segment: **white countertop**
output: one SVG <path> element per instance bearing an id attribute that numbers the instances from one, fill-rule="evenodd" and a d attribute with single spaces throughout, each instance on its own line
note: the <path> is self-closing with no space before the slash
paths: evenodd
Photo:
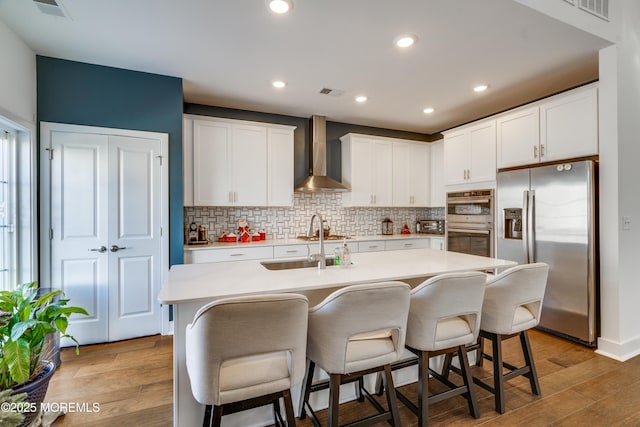
<path id="1" fill-rule="evenodd" d="M 405 250 L 359 253 L 352 253 L 353 265 L 347 267 L 331 266 L 322 271 L 316 268 L 305 268 L 275 271 L 267 270 L 258 260 L 176 265 L 172 266 L 160 292 L 158 299 L 162 304 L 176 304 L 209 300 L 222 297 L 267 293 L 296 292 L 362 283 L 432 276 L 447 272 L 471 270 L 484 270 L 511 266 L 516 264 L 510 261 L 431 249 Z"/>
<path id="2" fill-rule="evenodd" d="M 184 251 L 193 251 L 207 249 L 242 247 L 267 246 L 318 244 L 318 240 L 310 241 L 294 238 L 288 239 L 270 239 L 259 241 L 227 243 L 219 242 L 210 242 L 209 244 L 195 245 L 184 245 Z M 366 241 L 393 240 L 397 240 L 423 238 L 444 238 L 443 234 L 419 234 L 413 233 L 411 234 L 377 235 L 357 236 L 350 236 L 346 239 L 347 243 Z M 325 240 L 325 243 L 343 243 L 341 238 L 336 240 Z"/>

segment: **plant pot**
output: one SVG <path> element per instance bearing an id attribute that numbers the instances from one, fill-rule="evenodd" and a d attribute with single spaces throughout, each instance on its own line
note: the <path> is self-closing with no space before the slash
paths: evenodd
<path id="1" fill-rule="evenodd" d="M 41 363 L 46 365 L 44 369 L 34 379 L 13 388 L 13 394 L 27 393 L 27 397 L 25 398 L 25 402 L 34 403 L 37 410 L 32 412 L 24 412 L 25 420 L 17 427 L 24 427 L 29 425 L 39 413 L 40 406 L 44 399 L 47 391 L 49 382 L 56 369 L 55 363 L 51 361 L 42 361 Z"/>

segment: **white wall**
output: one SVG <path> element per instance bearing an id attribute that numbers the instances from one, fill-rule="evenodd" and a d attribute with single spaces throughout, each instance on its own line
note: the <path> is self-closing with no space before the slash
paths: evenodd
<path id="1" fill-rule="evenodd" d="M 20 39 L 13 32 L 4 22 L 0 19 L 0 52 L 2 52 L 2 65 L 0 69 L 0 107 L 0 114 L 13 121 L 24 126 L 33 127 L 36 121 L 36 60 L 34 52 Z"/>
<path id="2" fill-rule="evenodd" d="M 637 189 L 640 172 L 638 166 L 640 158 L 640 25 L 640 3 L 636 0 L 617 0 L 609 3 L 610 11 L 610 22 L 590 16 L 569 3 L 556 0 L 514 0 L 520 3 L 616 44 L 601 50 L 599 58 L 600 188 L 600 292 L 601 328 L 597 352 L 621 360 L 626 360 L 640 353 L 640 277 L 637 266 L 640 255 L 640 194 Z M 631 227 L 627 230 L 623 229 L 622 216 L 631 217 Z"/>
<path id="3" fill-rule="evenodd" d="M 638 172 L 638 161 L 640 157 L 640 26 L 640 4 L 635 0 L 620 0 L 619 33 L 615 50 L 607 49 L 601 53 L 601 79 L 607 79 L 609 92 L 604 94 L 607 100 L 616 104 L 608 106 L 615 112 L 601 110 L 605 126 L 615 126 L 615 132 L 611 130 L 601 135 L 601 144 L 610 141 L 617 141 L 617 171 L 609 170 L 605 178 L 618 181 L 617 190 L 617 201 L 612 198 L 602 207 L 610 211 L 617 210 L 617 215 L 610 214 L 607 219 L 613 224 L 607 227 L 608 234 L 603 237 L 602 251 L 617 245 L 617 263 L 613 254 L 605 253 L 606 270 L 602 271 L 603 330 L 598 343 L 599 352 L 623 360 L 640 354 L 640 277 L 637 266 L 640 250 L 640 198 L 637 187 L 640 176 Z M 631 226 L 627 230 L 623 225 L 622 217 L 631 217 Z M 613 149 L 603 153 L 613 158 Z"/>
<path id="4" fill-rule="evenodd" d="M 36 58 L 34 52 L 0 19 L 0 51 L 2 55 L 2 65 L 0 69 L 0 124 L 16 131 L 17 139 L 16 144 L 17 166 L 16 176 L 18 184 L 18 189 L 16 197 L 17 209 L 16 225 L 17 233 L 17 271 L 16 277 L 17 283 L 27 282 L 37 279 L 37 216 L 35 215 L 37 203 L 36 172 L 36 107 L 37 103 L 36 90 Z"/>

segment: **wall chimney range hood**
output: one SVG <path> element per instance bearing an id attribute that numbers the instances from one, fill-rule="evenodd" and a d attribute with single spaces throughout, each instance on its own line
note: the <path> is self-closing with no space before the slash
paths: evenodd
<path id="1" fill-rule="evenodd" d="M 293 189 L 297 192 L 305 192 L 309 193 L 316 192 L 345 192 L 350 190 L 341 183 L 327 176 L 326 171 L 326 117 L 314 115 L 310 120 L 310 173 L 308 177 Z"/>

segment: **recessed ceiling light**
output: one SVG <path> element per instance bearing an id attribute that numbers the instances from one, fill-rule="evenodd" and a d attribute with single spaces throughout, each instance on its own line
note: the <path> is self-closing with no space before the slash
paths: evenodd
<path id="1" fill-rule="evenodd" d="M 475 87 L 472 89 L 476 92 L 481 92 L 485 91 L 488 87 L 488 85 L 479 85 Z"/>
<path id="2" fill-rule="evenodd" d="M 279 14 L 283 14 L 289 12 L 293 8 L 293 4 L 292 0 L 267 0 L 268 5 L 270 10 L 275 13 Z"/>
<path id="3" fill-rule="evenodd" d="M 413 35 L 402 35 L 397 37 L 394 41 L 394 44 L 398 47 L 402 48 L 406 48 L 412 46 L 417 41 L 417 37 Z"/>
<path id="4" fill-rule="evenodd" d="M 272 86 L 276 88 L 283 88 L 288 84 L 285 82 L 280 80 L 276 80 L 272 82 Z"/>
<path id="5" fill-rule="evenodd" d="M 434 108 L 430 107 L 423 109 L 423 112 L 426 114 L 430 114 L 434 112 L 435 110 Z"/>
<path id="6" fill-rule="evenodd" d="M 358 95 L 360 96 L 356 96 L 355 101 L 361 103 L 365 103 L 363 102 L 367 101 L 367 97 L 363 95 Z"/>

